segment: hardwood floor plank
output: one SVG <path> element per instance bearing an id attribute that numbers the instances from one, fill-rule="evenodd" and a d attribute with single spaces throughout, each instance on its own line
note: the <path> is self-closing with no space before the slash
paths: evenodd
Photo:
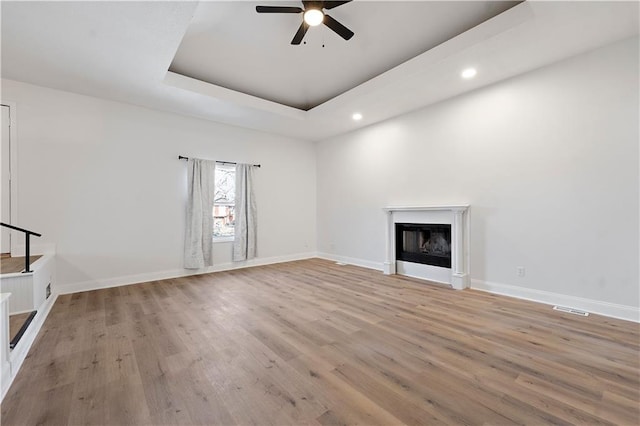
<path id="1" fill-rule="evenodd" d="M 94 424 L 117 425 L 152 425 L 151 417 L 145 399 L 143 386 L 138 377 L 132 377 L 134 378 L 109 382 L 106 386 L 105 392 L 105 400 L 109 403 L 104 403 L 106 410 L 106 417 L 101 421 Z"/>
<path id="2" fill-rule="evenodd" d="M 335 376 L 373 401 L 405 423 L 413 425 L 432 424 L 447 424 L 449 419 L 442 416 L 437 412 L 431 410 L 427 404 L 417 404 L 412 401 L 405 398 L 389 387 L 379 379 L 374 378 L 370 375 L 349 364 L 342 364 L 332 371 Z M 455 419 L 459 421 L 463 419 Z"/>
<path id="3" fill-rule="evenodd" d="M 301 376 L 308 377 L 309 388 L 316 398 L 321 399 L 330 408 L 315 419 L 322 424 L 344 424 L 381 425 L 392 425 L 403 424 L 400 420 L 361 393 L 356 390 L 333 374 L 334 366 L 319 368 L 317 358 L 304 355 L 288 361 Z"/>
<path id="4" fill-rule="evenodd" d="M 110 326 L 119 324 L 125 321 L 125 313 L 121 301 L 120 296 L 105 296 L 104 302 L 105 310 L 105 325 Z"/>
<path id="5" fill-rule="evenodd" d="M 31 406 L 30 410 L 25 407 L 25 411 L 21 413 L 28 419 L 24 424 L 37 425 L 49 424 L 54 425 L 66 424 L 70 416 L 71 401 L 73 389 L 73 384 L 66 384 L 66 385 L 39 392 L 37 390 L 34 392 L 35 404 Z M 12 424 L 7 422 L 3 418 L 3 424 Z"/>
<path id="6" fill-rule="evenodd" d="M 180 393 L 185 405 L 185 409 L 191 418 L 190 423 L 206 425 L 212 424 L 221 425 L 230 425 L 237 424 L 228 411 L 224 402 L 213 386 L 202 372 L 198 365 L 192 364 L 181 371 L 170 375 L 171 379 L 171 385 L 173 392 Z"/>

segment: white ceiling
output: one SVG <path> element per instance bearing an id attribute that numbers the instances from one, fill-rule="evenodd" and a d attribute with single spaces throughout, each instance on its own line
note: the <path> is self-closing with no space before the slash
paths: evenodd
<path id="1" fill-rule="evenodd" d="M 185 35 L 200 27 L 215 30 L 217 47 L 227 39 L 235 45 L 226 52 L 234 54 L 238 69 L 244 73 L 252 70 L 253 42 L 274 43 L 274 47 L 263 47 L 258 73 L 298 66 L 305 56 L 319 50 L 315 37 L 325 38 L 324 52 L 337 52 L 357 59 L 365 48 L 371 57 L 378 54 L 367 43 L 367 33 L 379 36 L 380 27 L 369 28 L 375 10 L 382 6 L 359 0 L 335 9 L 330 14 L 354 31 L 361 47 L 355 52 L 344 51 L 351 45 L 327 31 L 307 34 L 307 45 L 288 48 L 296 24 L 277 24 L 275 16 L 257 15 L 253 3 L 248 13 L 243 2 L 208 2 L 201 7 L 195 2 L 18 2 L 3 0 L 0 4 L 2 17 L 2 60 L 0 74 L 5 78 L 148 107 L 307 140 L 320 140 L 399 115 L 618 40 L 639 35 L 639 2 L 529 2 L 522 3 L 475 27 L 307 111 L 295 108 L 168 71 Z M 352 64 L 342 56 L 324 62 L 322 66 L 339 72 Z M 237 22 L 247 12 L 244 23 L 266 18 L 255 26 L 246 24 L 241 32 L 245 41 L 238 41 L 238 28 L 226 23 Z M 461 80 L 458 73 L 467 66 L 476 66 L 479 75 L 473 80 Z M 210 24 L 200 22 L 200 9 L 219 10 Z M 375 59 L 388 64 L 403 56 L 392 52 Z M 357 123 L 349 118 L 354 111 L 361 111 L 365 118 Z M 310 78 L 300 90 L 312 90 L 314 79 Z M 448 28 L 443 24 L 437 32 L 442 36 Z M 389 45 L 408 43 L 402 37 Z M 430 2 L 420 2 L 419 7 L 428 7 Z M 287 4 L 277 2 L 259 4 Z"/>
<path id="2" fill-rule="evenodd" d="M 302 6 L 301 1 L 264 1 L 259 2 L 204 2 L 199 5 L 170 67 L 171 71 L 207 82 L 297 108 L 308 110 L 371 79 L 491 18 L 518 3 L 514 1 L 405 1 L 351 2 L 326 11 L 328 14 L 356 33 L 348 42 L 323 25 L 309 29 L 302 45 L 294 46 L 289 43 L 302 21 L 302 14 L 256 14 L 256 5 Z"/>

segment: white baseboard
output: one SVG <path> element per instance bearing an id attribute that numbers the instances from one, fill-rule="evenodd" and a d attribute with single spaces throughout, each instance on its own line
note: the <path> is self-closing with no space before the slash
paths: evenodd
<path id="1" fill-rule="evenodd" d="M 9 356 L 10 374 L 2 377 L 9 377 L 7 381 L 3 380 L 1 392 L 0 402 L 2 401 L 21 367 L 32 345 L 36 338 L 57 298 L 57 294 L 52 294 L 38 309 L 37 313 L 29 326 L 14 349 L 10 352 Z"/>
<path id="2" fill-rule="evenodd" d="M 0 372 L 2 379 L 1 387 L 0 391 L 1 393 L 0 398 L 0 402 L 2 402 L 7 392 L 11 385 L 13 378 L 11 375 L 11 366 L 8 360 L 0 367 Z"/>
<path id="3" fill-rule="evenodd" d="M 635 307 L 610 303 L 589 299 L 533 289 L 474 279 L 471 279 L 471 288 L 491 293 L 503 295 L 550 305 L 557 305 L 574 308 L 592 313 L 614 318 L 636 322 L 640 322 L 640 309 Z"/>
<path id="4" fill-rule="evenodd" d="M 539 290 L 474 279 L 470 279 L 470 287 L 474 289 L 550 305 L 557 305 L 575 308 L 592 313 L 614 318 L 636 322 L 640 322 L 640 309 L 635 307 L 617 304 L 555 293 Z M 325 253 L 318 253 L 317 257 L 328 260 L 350 264 L 376 270 L 383 270 L 383 263 Z"/>
<path id="5" fill-rule="evenodd" d="M 261 258 L 257 258 L 247 261 L 220 264 L 197 270 L 179 269 L 162 271 L 140 274 L 103 279 L 93 280 L 76 283 L 66 284 L 58 284 L 56 287 L 56 293 L 61 294 L 67 294 L 121 286 L 152 281 L 204 274 L 264 265 L 274 264 L 311 258 L 316 257 L 316 253 L 299 253 L 299 254 Z"/>
<path id="6" fill-rule="evenodd" d="M 204 269 L 195 271 L 183 269 L 170 270 L 75 283 L 64 285 L 57 284 L 56 294 L 67 294 L 165 279 L 204 274 L 256 266 L 266 265 L 313 258 L 315 257 L 381 271 L 384 263 L 320 252 L 315 254 L 311 252 L 291 255 L 254 259 L 250 261 L 220 264 Z M 616 304 L 516 286 L 472 279 L 470 288 L 551 305 L 558 305 L 576 308 L 585 311 L 610 317 L 637 322 L 640 322 L 640 309 L 630 306 Z"/>
<path id="7" fill-rule="evenodd" d="M 326 253 L 317 253 L 315 257 L 327 260 L 348 264 L 381 271 L 383 270 L 383 262 L 376 262 L 360 259 L 342 256 Z"/>

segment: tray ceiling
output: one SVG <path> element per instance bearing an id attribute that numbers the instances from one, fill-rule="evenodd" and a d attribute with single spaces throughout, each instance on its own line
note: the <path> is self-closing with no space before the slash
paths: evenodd
<path id="1" fill-rule="evenodd" d="M 356 33 L 354 37 L 345 41 L 325 26 L 311 27 L 306 35 L 303 44 L 296 46 L 289 44 L 303 17 L 298 14 L 256 14 L 256 5 L 302 6 L 301 2 L 273 1 L 243 2 L 204 2 L 199 5 L 171 64 L 170 71 L 239 92 L 303 110 L 309 110 L 415 57 L 503 12 L 520 2 L 512 1 L 353 1 L 326 12 Z"/>
<path id="2" fill-rule="evenodd" d="M 465 27 L 496 12 L 491 3 L 480 2 L 483 6 L 469 13 L 464 4 L 445 3 L 438 22 L 424 23 L 441 2 L 369 2 L 357 0 L 333 10 L 331 14 L 357 33 L 348 43 L 324 28 L 308 33 L 307 44 L 295 47 L 289 44 L 299 22 L 286 16 L 256 14 L 255 3 L 241 2 L 138 1 L 1 1 L 1 78 L 8 79 L 252 129 L 301 140 L 321 140 L 355 130 L 527 72 L 625 38 L 638 37 L 640 2 L 524 1 L 461 33 Z M 212 75 L 190 77 L 169 70 L 180 71 L 177 64 L 191 37 L 201 38 L 199 57 L 213 62 L 197 71 Z M 215 73 L 216 61 L 239 75 L 235 91 L 220 85 L 232 85 Z M 469 66 L 477 68 L 477 76 L 470 80 L 460 79 L 460 71 Z M 296 100 L 284 98 L 289 89 L 278 85 L 290 85 L 294 94 L 305 96 Z M 378 22 L 389 22 L 395 32 L 387 36 Z M 350 119 L 354 112 L 363 113 L 360 122 Z M 218 78 L 216 85 L 198 78 Z M 218 10 L 205 17 L 202 9 Z M 305 111 L 311 105 L 328 98 L 324 103 Z M 401 4 L 392 11 L 383 11 L 391 5 Z M 260 4 L 287 4 L 273 1 Z M 202 28 L 200 37 L 193 31 Z M 203 42 L 213 38 L 212 45 Z M 292 103 L 304 109 L 287 106 Z"/>

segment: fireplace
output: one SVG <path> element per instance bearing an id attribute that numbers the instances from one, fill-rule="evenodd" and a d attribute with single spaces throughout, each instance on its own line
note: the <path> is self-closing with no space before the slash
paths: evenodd
<path id="1" fill-rule="evenodd" d="M 461 204 L 457 205 L 425 206 L 393 206 L 384 208 L 388 220 L 385 233 L 386 248 L 385 260 L 383 269 L 385 274 L 399 274 L 423 279 L 433 282 L 450 285 L 455 289 L 463 289 L 468 287 L 469 283 L 468 267 L 469 263 L 469 205 Z"/>
<path id="2" fill-rule="evenodd" d="M 451 268 L 451 224 L 425 224 L 403 223 L 395 223 L 396 249 L 396 260 L 404 261 L 448 268 Z"/>

